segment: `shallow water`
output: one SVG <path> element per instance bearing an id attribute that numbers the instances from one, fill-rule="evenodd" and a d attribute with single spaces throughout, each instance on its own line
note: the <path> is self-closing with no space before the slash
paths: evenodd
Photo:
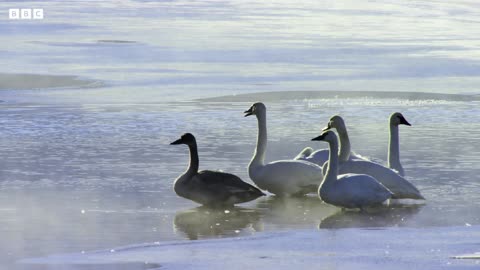
<path id="1" fill-rule="evenodd" d="M 351 2 L 342 5 L 328 2 L 309 1 L 302 5 L 286 0 L 274 4 L 231 1 L 119 1 L 43 1 L 46 19 L 42 21 L 15 21 L 0 19 L 0 72 L 8 82 L 0 84 L 0 145 L 2 160 L 0 166 L 0 265 L 12 269 L 91 269 L 78 266 L 27 265 L 15 263 L 20 259 L 54 254 L 116 248 L 127 245 L 167 241 L 258 236 L 266 232 L 347 228 L 423 228 L 462 226 L 480 225 L 480 203 L 478 199 L 480 163 L 479 49 L 477 20 L 478 3 L 465 1 L 443 4 L 411 1 Z M 386 161 L 388 134 L 387 117 L 391 112 L 401 111 L 413 126 L 400 128 L 402 162 L 409 180 L 419 188 L 427 199 L 426 205 L 398 206 L 366 215 L 348 212 L 323 204 L 314 196 L 298 199 L 262 198 L 227 211 L 199 208 L 194 203 L 177 197 L 172 191 L 172 182 L 188 165 L 187 147 L 168 145 L 185 131 L 195 133 L 199 145 L 201 168 L 229 171 L 248 181 L 246 168 L 253 152 L 257 130 L 255 117 L 244 118 L 242 112 L 260 97 L 267 103 L 269 140 L 267 160 L 292 159 L 303 147 L 326 148 L 324 143 L 313 143 L 309 140 L 318 135 L 332 114 L 342 114 L 348 126 L 354 152 Z M 302 90 L 358 91 L 354 94 L 305 96 Z M 10 1 L 0 3 L 0 14 L 12 7 L 30 7 L 38 2 Z M 113 269 L 143 269 L 157 266 L 129 264 L 107 266 Z M 31 76 L 28 84 L 19 81 L 17 74 L 44 74 L 40 77 Z M 80 76 L 81 84 L 53 75 Z M 248 92 L 285 92 L 242 96 Z M 461 97 L 435 94 L 469 94 Z M 426 94 L 411 95 L 404 92 L 422 92 Z"/>

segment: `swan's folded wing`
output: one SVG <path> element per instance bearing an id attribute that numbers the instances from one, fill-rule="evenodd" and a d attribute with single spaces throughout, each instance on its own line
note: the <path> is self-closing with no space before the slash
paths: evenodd
<path id="1" fill-rule="evenodd" d="M 283 182 L 283 184 L 292 185 L 302 187 L 306 187 L 312 185 L 319 185 L 323 177 L 322 170 L 319 166 L 313 163 L 305 161 L 297 160 L 280 160 L 266 164 L 264 169 L 268 169 L 269 173 L 268 178 L 272 179 L 276 182 Z"/>
<path id="2" fill-rule="evenodd" d="M 242 180 L 238 176 L 228 173 L 221 172 L 217 171 L 203 170 L 205 171 L 200 171 L 197 175 L 197 180 L 203 182 L 201 183 L 212 188 L 219 188 L 220 186 L 232 192 L 236 192 L 255 191 L 262 192 L 254 186 L 247 183 Z"/>
<path id="3" fill-rule="evenodd" d="M 304 159 L 304 160 L 318 165 L 321 166 L 329 159 L 329 150 L 327 149 L 321 149 L 314 152 L 309 156 Z"/>
<path id="4" fill-rule="evenodd" d="M 355 161 L 349 161 L 342 164 L 339 169 L 340 174 L 347 173 L 366 174 L 371 176 L 390 190 L 394 195 L 393 199 L 401 199 L 405 198 L 414 199 L 425 199 L 420 193 L 420 192 L 414 185 L 391 169 L 377 163 L 357 160 Z"/>
<path id="5" fill-rule="evenodd" d="M 304 148 L 296 157 L 295 156 L 293 160 L 297 160 L 304 159 L 311 155 L 312 154 L 314 150 L 311 147 L 308 147 Z"/>

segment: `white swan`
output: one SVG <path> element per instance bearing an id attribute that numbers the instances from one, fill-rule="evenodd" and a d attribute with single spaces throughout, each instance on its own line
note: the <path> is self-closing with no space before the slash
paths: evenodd
<path id="1" fill-rule="evenodd" d="M 311 140 L 314 141 L 325 141 L 329 143 L 329 159 L 327 171 L 319 187 L 318 192 L 320 199 L 327 203 L 344 208 L 359 208 L 363 210 L 366 207 L 377 205 L 382 203 L 390 198 L 393 194 L 384 186 L 371 176 L 363 174 L 346 174 L 338 175 L 338 165 L 339 161 L 338 150 L 338 140 L 336 134 L 332 131 L 325 131 L 319 136 Z"/>
<path id="2" fill-rule="evenodd" d="M 333 115 L 330 119 L 326 127 L 322 131 L 330 130 L 330 129 L 334 128 L 338 131 L 340 146 L 339 158 L 340 162 L 356 159 L 366 160 L 365 158 L 355 153 L 351 152 L 351 147 L 349 138 L 346 126 L 344 121 L 342 117 L 338 115 Z M 316 164 L 322 167 L 329 158 L 329 149 L 321 149 L 314 152 L 306 156 L 308 147 L 299 154 L 293 160 L 303 160 L 311 162 Z"/>
<path id="3" fill-rule="evenodd" d="M 365 159 L 350 159 L 342 162 L 339 168 L 339 173 L 360 173 L 372 176 L 394 193 L 392 199 L 412 199 L 425 200 L 425 199 L 418 189 L 406 179 L 397 173 L 398 167 L 395 171 L 378 163 Z M 401 124 L 410 125 L 400 113 L 393 113 L 390 118 L 390 131 L 389 154 L 388 156 L 389 164 L 401 165 L 399 159 L 398 129 L 398 125 Z M 401 168 L 399 172 L 404 171 Z M 340 144 L 340 148 L 344 147 Z"/>
<path id="4" fill-rule="evenodd" d="M 369 160 L 353 159 L 342 162 L 339 168 L 339 173 L 362 173 L 367 174 L 375 178 L 390 190 L 394 194 L 392 198 L 395 199 L 414 199 L 425 200 L 425 199 L 418 189 L 401 175 L 400 174 L 404 172 L 399 159 L 398 125 L 403 124 L 410 125 L 401 113 L 393 113 L 390 117 L 390 135 L 389 146 L 388 163 L 390 168 L 388 168 L 378 163 Z M 389 169 L 393 166 L 395 170 Z"/>
<path id="5" fill-rule="evenodd" d="M 265 164 L 265 157 L 267 144 L 266 109 L 265 104 L 258 102 L 250 106 L 249 110 L 245 111 L 245 116 L 256 115 L 258 122 L 258 132 L 256 149 L 248 168 L 249 176 L 258 187 L 277 195 L 303 195 L 312 192 L 316 192 L 319 184 L 323 176 L 321 167 L 315 164 L 309 162 L 297 160 L 281 160 Z"/>
<path id="6" fill-rule="evenodd" d="M 404 117 L 401 113 L 397 112 L 391 114 L 389 121 L 390 133 L 389 141 L 388 160 L 387 166 L 392 169 L 396 170 L 400 176 L 404 176 L 405 175 L 403 167 L 400 162 L 399 139 L 399 133 L 398 126 L 401 124 L 412 126 Z"/>
<path id="7" fill-rule="evenodd" d="M 186 133 L 179 139 L 171 143 L 171 145 L 185 144 L 188 145 L 190 152 L 190 163 L 187 170 L 174 181 L 174 190 L 177 195 L 207 206 L 228 206 L 253 200 L 265 194 L 255 187 L 249 184 L 244 182 L 238 177 L 232 174 L 222 172 L 206 170 L 198 171 L 199 165 L 199 161 L 195 137 L 191 133 Z"/>
<path id="8" fill-rule="evenodd" d="M 348 173 L 365 174 L 369 175 L 373 177 L 389 189 L 395 195 L 391 198 L 398 199 L 425 199 L 417 188 L 407 180 L 400 175 L 395 171 L 380 164 L 365 158 L 357 154 L 352 154 L 350 151 L 350 144 L 347 131 L 343 119 L 339 116 L 333 116 L 328 125 L 324 130 L 328 130 L 334 128 L 338 131 L 340 140 L 340 160 L 339 173 L 342 174 Z M 393 151 L 389 151 L 389 161 L 391 156 L 398 156 L 398 129 L 397 118 L 400 123 L 408 123 L 402 116 L 403 120 L 399 118 L 395 117 L 393 123 L 397 125 L 397 140 L 391 140 L 390 144 L 390 148 L 397 149 Z M 327 165 L 323 165 L 323 170 L 325 175 Z M 349 152 L 350 154 L 350 158 L 346 158 Z M 399 115 L 393 114 L 394 117 Z M 395 135 L 395 127 L 393 132 Z"/>

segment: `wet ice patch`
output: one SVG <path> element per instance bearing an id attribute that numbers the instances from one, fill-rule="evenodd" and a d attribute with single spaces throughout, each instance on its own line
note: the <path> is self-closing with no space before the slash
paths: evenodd
<path id="1" fill-rule="evenodd" d="M 80 78 L 76 76 L 66 75 L 53 75 L 31 74 L 16 74 L 0 73 L 0 90 L 22 90 L 39 89 L 62 88 L 74 88 L 97 87 L 103 84 L 98 81 Z"/>
<path id="2" fill-rule="evenodd" d="M 480 252 L 476 252 L 476 253 L 467 254 L 455 256 L 452 258 L 459 259 L 471 259 L 480 260 Z"/>
<path id="3" fill-rule="evenodd" d="M 321 107 L 330 106 L 362 106 L 367 107 L 390 106 L 400 106 L 404 107 L 417 106 L 422 106 L 443 105 L 450 104 L 454 105 L 455 103 L 459 104 L 460 102 L 456 101 L 452 101 L 443 99 L 415 99 L 389 98 L 385 98 L 364 97 L 360 98 L 341 98 L 319 99 L 305 100 L 309 108 Z"/>
<path id="4" fill-rule="evenodd" d="M 480 101 L 480 96 L 471 95 L 435 93 L 413 92 L 395 92 L 391 91 L 387 92 L 381 91 L 274 91 L 270 92 L 262 92 L 226 95 L 215 97 L 198 99 L 199 101 L 208 102 L 250 102 L 258 100 L 265 102 L 292 101 L 316 101 L 330 104 L 334 104 L 340 102 L 354 102 L 363 105 L 376 105 L 387 102 L 394 103 L 402 102 L 406 105 L 414 104 L 443 104 L 447 101 Z"/>
<path id="5" fill-rule="evenodd" d="M 108 43 L 117 44 L 121 44 L 136 43 L 136 41 L 124 40 L 115 40 L 111 39 L 113 40 L 97 40 L 97 43 Z"/>

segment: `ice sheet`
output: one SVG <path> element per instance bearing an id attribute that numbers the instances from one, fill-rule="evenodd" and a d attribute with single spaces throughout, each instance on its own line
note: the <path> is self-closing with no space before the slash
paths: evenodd
<path id="1" fill-rule="evenodd" d="M 23 259 L 20 263 L 37 264 L 89 264 L 94 265 L 105 264 L 134 263 L 157 264 L 162 269 L 249 269 L 256 268 L 277 269 L 382 269 L 478 269 L 480 260 L 463 261 L 453 259 L 455 255 L 478 250 L 480 231 L 478 226 L 458 227 L 428 229 L 331 229 L 290 231 L 258 234 L 252 237 L 212 240 L 161 242 L 114 248 L 109 250 L 76 254 L 55 255 L 42 258 Z"/>

